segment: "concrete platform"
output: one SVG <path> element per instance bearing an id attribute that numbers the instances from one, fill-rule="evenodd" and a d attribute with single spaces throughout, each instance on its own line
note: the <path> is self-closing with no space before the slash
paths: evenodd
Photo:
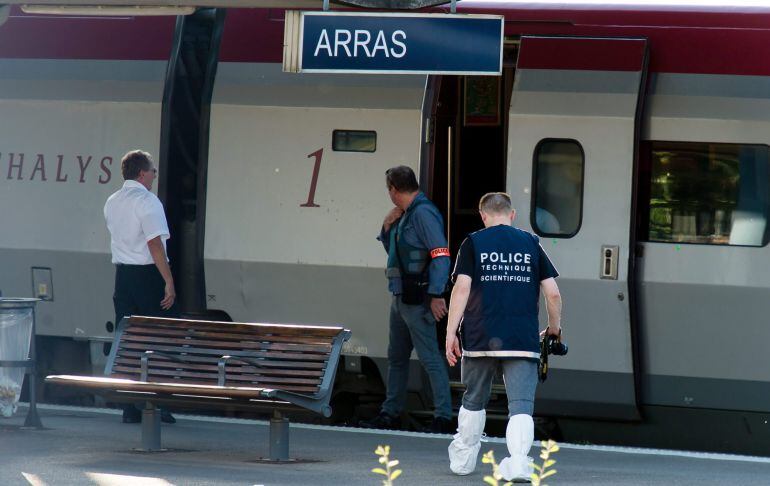
<path id="1" fill-rule="evenodd" d="M 22 429 L 25 410 L 20 410 L 15 417 L 0 420 L 0 485 L 98 485 L 102 486 L 133 485 L 163 486 L 174 485 L 320 485 L 381 484 L 380 477 L 370 472 L 378 464 L 374 449 L 380 444 L 391 445 L 392 457 L 401 461 L 402 476 L 396 480 L 396 485 L 484 485 L 483 478 L 491 470 L 480 462 L 475 474 L 464 477 L 455 476 L 449 471 L 446 449 L 451 439 L 449 435 L 371 431 L 359 429 L 292 424 L 290 453 L 298 462 L 286 464 L 271 464 L 258 461 L 267 454 L 268 423 L 262 421 L 177 415 L 178 424 L 162 426 L 163 445 L 170 450 L 159 453 L 142 453 L 131 450 L 139 445 L 140 425 L 121 424 L 119 411 L 42 405 L 39 409 L 45 430 Z M 727 485 L 770 485 L 770 458 L 747 456 L 562 444 L 562 450 L 555 455 L 557 474 L 548 480 L 549 485 Z M 506 455 L 503 439 L 489 439 L 482 447 L 482 452 L 493 449 L 498 460 Z M 536 458 L 538 451 L 534 446 L 531 455 Z"/>

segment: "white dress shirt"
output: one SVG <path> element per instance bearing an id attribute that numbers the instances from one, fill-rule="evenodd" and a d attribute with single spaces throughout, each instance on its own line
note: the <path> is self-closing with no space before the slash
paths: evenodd
<path id="1" fill-rule="evenodd" d="M 160 235 L 165 249 L 169 231 L 163 207 L 157 196 L 148 190 L 140 183 L 134 180 L 127 180 L 121 189 L 110 196 L 104 206 L 104 215 L 111 237 L 112 262 L 118 264 L 146 265 L 155 263 L 146 243 Z"/>

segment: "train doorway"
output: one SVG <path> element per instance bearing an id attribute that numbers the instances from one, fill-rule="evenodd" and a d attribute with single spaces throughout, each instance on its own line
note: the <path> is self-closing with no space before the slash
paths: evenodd
<path id="1" fill-rule="evenodd" d="M 508 114 L 515 70 L 516 44 L 505 45 L 503 76 L 430 76 L 427 84 L 421 178 L 422 187 L 444 216 L 450 251 L 454 258 L 460 245 L 468 234 L 483 227 L 477 209 L 478 200 L 483 194 L 493 191 L 505 191 L 506 181 Z"/>

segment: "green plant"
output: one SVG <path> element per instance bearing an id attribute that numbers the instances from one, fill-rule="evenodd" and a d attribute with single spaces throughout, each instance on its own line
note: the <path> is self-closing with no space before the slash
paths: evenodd
<path id="1" fill-rule="evenodd" d="M 555 441 L 551 440 L 541 441 L 541 450 L 540 457 L 543 461 L 541 466 L 534 464 L 533 467 L 535 472 L 532 473 L 532 486 L 548 486 L 541 481 L 557 473 L 557 469 L 548 469 L 557 462 L 549 457 L 551 454 L 559 451 L 559 446 Z"/>
<path id="2" fill-rule="evenodd" d="M 542 465 L 533 464 L 534 471 L 531 475 L 531 484 L 534 486 L 549 486 L 542 481 L 558 472 L 556 469 L 549 469 L 557 462 L 551 458 L 551 454 L 558 452 L 560 448 L 556 442 L 552 440 L 541 441 L 541 450 L 540 457 L 543 461 Z M 378 445 L 375 454 L 379 456 L 378 462 L 385 467 L 372 468 L 373 473 L 385 476 L 383 480 L 383 486 L 393 486 L 393 482 L 401 475 L 402 469 L 393 469 L 399 464 L 399 460 L 390 460 L 390 446 L 386 446 Z M 492 486 L 513 486 L 513 483 L 509 482 L 501 483 L 502 477 L 499 471 L 499 467 L 494 457 L 494 452 L 490 450 L 482 456 L 482 463 L 492 465 L 492 476 L 484 476 L 484 482 Z"/>
<path id="3" fill-rule="evenodd" d="M 383 446 L 379 445 L 375 451 L 375 453 L 379 456 L 379 463 L 384 465 L 385 469 L 379 467 L 372 469 L 372 472 L 377 474 L 384 475 L 383 486 L 393 486 L 393 481 L 401 475 L 402 471 L 401 469 L 392 469 L 399 464 L 398 460 L 389 460 L 390 446 L 387 445 Z"/>
<path id="4" fill-rule="evenodd" d="M 549 486 L 541 481 L 555 474 L 557 469 L 548 469 L 557 462 L 550 458 L 551 454 L 559 451 L 559 447 L 557 443 L 551 439 L 547 441 L 541 441 L 541 450 L 540 457 L 543 461 L 542 465 L 533 464 L 534 471 L 531 476 L 531 482 L 533 486 Z M 484 482 L 492 486 L 512 486 L 512 482 L 501 483 L 502 477 L 499 471 L 499 467 L 494 457 L 494 452 L 491 450 L 484 454 L 481 461 L 486 464 L 491 464 L 493 471 L 491 476 L 484 476 Z"/>
<path id="5" fill-rule="evenodd" d="M 492 486 L 510 486 L 513 484 L 510 482 L 504 483 L 500 483 L 502 476 L 499 472 L 499 467 L 494 457 L 494 452 L 490 450 L 482 456 L 482 463 L 487 464 L 491 464 L 493 472 L 491 476 L 484 476 L 484 482 Z"/>

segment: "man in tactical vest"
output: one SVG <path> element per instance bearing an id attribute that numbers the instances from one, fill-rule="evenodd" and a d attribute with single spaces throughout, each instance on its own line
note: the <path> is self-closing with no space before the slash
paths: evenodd
<path id="1" fill-rule="evenodd" d="M 560 336 L 561 299 L 558 287 L 554 279 L 558 274 L 540 244 L 537 236 L 511 226 L 515 216 L 509 196 L 503 193 L 488 193 L 481 198 L 479 209 L 485 228 L 468 236 L 460 247 L 453 277 L 455 282 L 451 297 L 447 327 L 446 358 L 453 367 L 462 356 L 461 377 L 466 388 L 458 416 L 457 433 L 449 447 L 450 468 L 455 474 L 464 475 L 474 472 L 485 422 L 485 408 L 489 399 L 492 381 L 498 366 L 502 366 L 509 411 L 506 440 L 510 456 L 500 461 L 499 472 L 506 481 L 529 481 L 532 470 L 527 455 L 534 439 L 534 424 L 532 418 L 537 377 L 538 359 L 540 355 L 538 313 L 540 290 L 545 294 L 549 325 L 544 333 Z M 461 323 L 462 353 L 456 331 Z"/>
<path id="2" fill-rule="evenodd" d="M 359 422 L 361 426 L 369 428 L 398 428 L 400 415 L 405 406 L 411 352 L 413 347 L 429 377 L 434 401 L 435 414 L 431 430 L 438 433 L 447 433 L 453 431 L 451 402 L 447 369 L 438 347 L 436 323 L 447 314 L 447 306 L 442 296 L 449 276 L 450 262 L 442 217 L 438 210 L 419 189 L 415 175 L 411 168 L 399 165 L 386 171 L 386 182 L 389 195 L 395 207 L 386 215 L 379 238 L 388 254 L 387 274 L 389 281 L 389 291 L 393 294 L 390 311 L 387 388 L 385 401 L 378 416 L 371 420 Z"/>

